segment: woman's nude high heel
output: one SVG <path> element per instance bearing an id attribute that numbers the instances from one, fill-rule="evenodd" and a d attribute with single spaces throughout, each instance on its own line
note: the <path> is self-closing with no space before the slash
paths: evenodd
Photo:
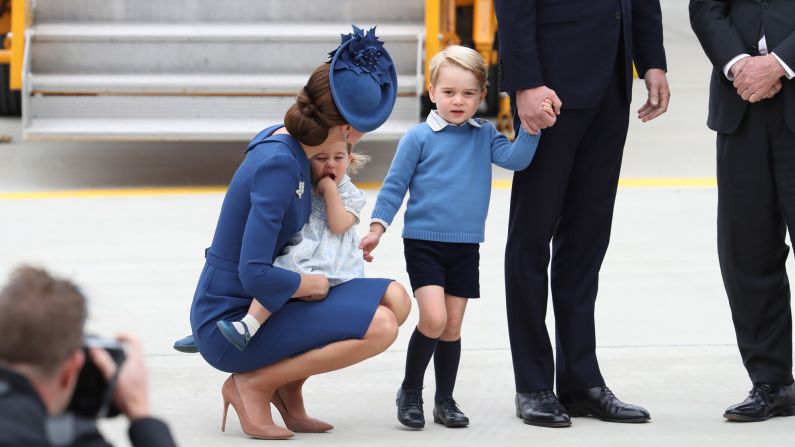
<path id="1" fill-rule="evenodd" d="M 273 440 L 287 439 L 294 436 L 294 432 L 275 425 L 262 425 L 258 426 L 249 420 L 241 397 L 235 383 L 234 375 L 231 375 L 224 383 L 222 387 L 222 395 L 224 403 L 224 410 L 221 430 L 225 431 L 228 408 L 230 403 L 235 410 L 238 416 L 243 432 L 247 435 L 253 438 Z"/>
<path id="2" fill-rule="evenodd" d="M 308 417 L 305 419 L 299 419 L 292 415 L 287 408 L 286 404 L 280 396 L 278 390 L 274 393 L 271 401 L 280 413 L 287 427 L 294 432 L 309 433 L 319 433 L 326 432 L 334 428 L 334 426 L 325 422 L 314 418 Z"/>

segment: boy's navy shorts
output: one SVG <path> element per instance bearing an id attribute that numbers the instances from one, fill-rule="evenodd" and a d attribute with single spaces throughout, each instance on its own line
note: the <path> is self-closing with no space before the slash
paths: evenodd
<path id="1" fill-rule="evenodd" d="M 442 286 L 446 294 L 466 298 L 480 298 L 479 281 L 479 243 L 453 243 L 411 239 L 404 238 L 404 252 L 407 270 L 413 291 L 425 286 L 432 285 Z"/>

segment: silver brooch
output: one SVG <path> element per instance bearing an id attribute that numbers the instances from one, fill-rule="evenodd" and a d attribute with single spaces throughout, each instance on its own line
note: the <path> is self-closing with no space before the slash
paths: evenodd
<path id="1" fill-rule="evenodd" d="M 304 183 L 303 181 L 299 181 L 297 190 L 296 191 L 296 195 L 297 195 L 300 200 L 304 192 Z"/>

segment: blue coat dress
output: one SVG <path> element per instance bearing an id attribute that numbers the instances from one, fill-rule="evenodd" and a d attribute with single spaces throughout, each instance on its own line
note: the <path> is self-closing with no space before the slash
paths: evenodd
<path id="1" fill-rule="evenodd" d="M 198 282 L 191 309 L 191 326 L 201 355 L 212 366 L 225 372 L 243 372 L 258 369 L 278 361 L 336 341 L 363 337 L 390 280 L 358 278 L 332 288 L 325 299 L 313 302 L 290 299 L 300 285 L 300 274 L 271 265 L 290 237 L 297 233 L 308 220 L 311 208 L 311 185 L 309 161 L 297 140 L 286 134 L 271 135 L 282 125 L 277 125 L 264 130 L 250 142 L 246 157 L 232 179 L 225 197 L 211 247 L 205 251 L 206 262 Z M 238 351 L 215 326 L 219 320 L 238 320 L 245 316 L 253 298 L 273 314 L 252 338 L 244 351 Z"/>

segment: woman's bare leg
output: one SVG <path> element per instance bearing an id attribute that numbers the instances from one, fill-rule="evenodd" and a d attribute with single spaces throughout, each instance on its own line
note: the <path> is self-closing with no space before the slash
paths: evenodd
<path id="1" fill-rule="evenodd" d="M 332 343 L 322 348 L 312 350 L 298 356 L 282 360 L 276 363 L 257 370 L 235 375 L 238 389 L 243 400 L 252 403 L 245 406 L 250 419 L 259 425 L 274 425 L 269 405 L 263 405 L 270 401 L 276 389 L 284 385 L 313 375 L 336 370 L 358 363 L 383 351 L 393 343 L 397 336 L 398 326 L 395 315 L 384 306 L 379 306 L 364 337 L 360 340 L 354 339 Z"/>
<path id="2" fill-rule="evenodd" d="M 396 281 L 392 281 L 387 288 L 382 299 L 380 304 L 388 308 L 395 316 L 399 326 L 403 324 L 408 316 L 411 308 L 411 299 L 403 286 Z"/>
<path id="3" fill-rule="evenodd" d="M 302 393 L 302 388 L 307 378 L 303 378 L 292 382 L 287 383 L 276 389 L 273 400 L 274 404 L 280 412 L 285 423 L 289 429 L 298 432 L 324 432 L 333 429 L 333 425 L 307 415 L 305 408 Z"/>
<path id="4" fill-rule="evenodd" d="M 287 383 L 283 385 L 276 390 L 282 400 L 285 404 L 289 412 L 294 416 L 298 418 L 308 418 L 304 405 L 302 393 L 302 388 L 308 377 L 305 377 L 292 382 Z"/>
<path id="5" fill-rule="evenodd" d="M 291 416 L 308 424 L 317 426 L 324 424 L 328 425 L 327 431 L 334 427 L 324 422 L 310 417 L 307 413 L 304 404 L 302 394 L 302 387 L 307 378 L 306 377 L 283 385 L 276 391 L 284 403 Z M 385 291 L 380 304 L 390 310 L 395 315 L 398 325 L 402 325 L 406 319 L 410 311 L 411 305 L 411 300 L 403 286 L 394 280 L 389 285 Z"/>

